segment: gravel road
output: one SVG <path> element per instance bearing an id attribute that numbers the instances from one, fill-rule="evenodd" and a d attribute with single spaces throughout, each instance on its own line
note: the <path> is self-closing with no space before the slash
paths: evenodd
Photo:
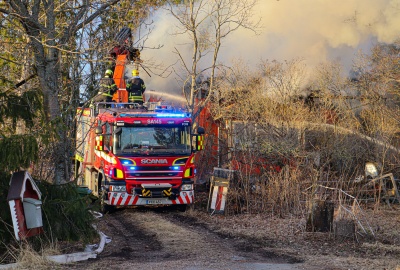
<path id="1" fill-rule="evenodd" d="M 61 268 L 70 269 L 179 269 L 191 270 L 226 269 L 238 270 L 243 269 L 262 269 L 293 270 L 304 269 L 298 259 L 267 252 L 262 249 L 254 249 L 251 244 L 242 240 L 223 237 L 207 229 L 194 219 L 187 217 L 184 213 L 167 211 L 155 210 L 124 209 L 104 216 L 99 220 L 98 228 L 112 240 L 104 248 L 103 252 L 95 259 L 61 266 Z"/>

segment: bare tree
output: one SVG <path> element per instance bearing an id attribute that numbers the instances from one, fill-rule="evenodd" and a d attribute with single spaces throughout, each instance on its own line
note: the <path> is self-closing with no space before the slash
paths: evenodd
<path id="1" fill-rule="evenodd" d="M 383 165 L 381 169 L 398 168 L 394 160 L 398 160 L 399 143 L 398 132 L 400 125 L 399 79 L 400 75 L 398 64 L 399 43 L 398 41 L 393 44 L 377 44 L 372 50 L 370 55 L 360 55 L 355 63 L 354 68 L 356 75 L 353 79 L 352 87 L 358 91 L 362 101 L 359 111 L 358 117 L 361 131 L 375 140 L 374 148 L 369 149 L 371 157 Z"/>
<path id="2" fill-rule="evenodd" d="M 115 31 L 107 32 L 107 19 L 110 18 L 116 30 L 124 21 L 127 25 L 135 23 L 139 18 L 126 18 L 134 14 L 129 12 L 139 12 L 140 9 L 132 9 L 138 2 L 143 8 L 148 3 L 155 6 L 161 3 L 151 0 L 132 0 L 126 1 L 122 0 L 76 1 L 43 1 L 39 0 L 25 1 L 18 0 L 16 1 L 6 1 L 0 5 L 0 11 L 3 19 L 8 21 L 13 30 L 21 35 L 26 39 L 29 50 L 25 50 L 25 57 L 30 58 L 30 51 L 33 55 L 33 65 L 36 72 L 41 91 L 43 95 L 46 123 L 53 125 L 51 129 L 56 131 L 52 141 L 52 147 L 44 154 L 49 154 L 49 161 L 56 164 L 56 168 L 48 170 L 55 174 L 55 182 L 59 183 L 69 176 L 69 162 L 71 147 L 68 143 L 69 132 L 62 125 L 68 123 L 74 110 L 73 105 L 77 105 L 80 95 L 82 79 L 80 75 L 83 69 L 81 54 L 92 57 L 95 50 L 108 52 L 104 43 L 96 43 L 103 48 L 90 47 L 96 41 L 102 40 L 104 32 L 111 33 L 107 36 L 115 36 Z M 102 69 L 93 65 L 91 72 L 98 72 Z M 89 36 L 95 33 L 93 40 L 84 40 Z M 93 64 L 94 59 L 85 59 Z M 47 164 L 47 168 L 52 168 L 53 164 Z M 91 76 L 92 84 L 96 78 Z M 22 57 L 17 60 L 22 61 Z"/>
<path id="3" fill-rule="evenodd" d="M 175 52 L 179 57 L 184 70 L 187 76 L 181 77 L 183 82 L 182 90 L 187 100 L 189 109 L 193 112 L 196 106 L 195 99 L 203 91 L 207 93 L 206 97 L 202 103 L 197 105 L 201 107 L 206 103 L 213 92 L 216 70 L 223 65 L 218 63 L 218 58 L 223 40 L 233 32 L 241 28 L 245 28 L 255 32 L 257 31 L 259 26 L 258 21 L 254 22 L 252 11 L 258 0 L 202 0 L 198 1 L 194 0 L 189 0 L 179 5 L 174 5 L 172 1 L 167 1 L 169 4 L 168 9 L 175 19 L 178 21 L 180 28 L 175 35 L 186 34 L 190 37 L 192 48 L 192 56 L 190 62 L 184 58 L 183 53 L 176 47 Z M 198 79 L 202 76 L 209 79 L 206 85 L 198 83 Z M 205 64 L 201 63 L 202 60 L 209 61 Z"/>

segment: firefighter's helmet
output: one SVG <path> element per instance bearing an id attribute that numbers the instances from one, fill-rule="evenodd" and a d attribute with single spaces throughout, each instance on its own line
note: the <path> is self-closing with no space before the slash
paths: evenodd
<path id="1" fill-rule="evenodd" d="M 133 70 L 132 71 L 132 76 L 139 76 L 139 71 L 135 69 Z"/>
<path id="2" fill-rule="evenodd" d="M 113 75 L 113 71 L 109 69 L 107 69 L 105 73 L 105 75 L 112 76 Z"/>

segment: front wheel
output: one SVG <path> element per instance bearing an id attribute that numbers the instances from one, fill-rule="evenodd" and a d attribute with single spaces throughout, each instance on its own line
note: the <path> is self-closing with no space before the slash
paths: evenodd
<path id="1" fill-rule="evenodd" d="M 185 204 L 176 204 L 178 205 L 173 205 L 172 207 L 173 209 L 178 211 L 181 212 L 186 212 L 187 208 L 187 205 Z"/>
<path id="2" fill-rule="evenodd" d="M 107 193 L 104 189 L 101 193 L 100 208 L 100 212 L 104 214 L 109 213 L 113 213 L 115 210 L 115 206 L 109 205 L 105 202 L 107 199 Z"/>

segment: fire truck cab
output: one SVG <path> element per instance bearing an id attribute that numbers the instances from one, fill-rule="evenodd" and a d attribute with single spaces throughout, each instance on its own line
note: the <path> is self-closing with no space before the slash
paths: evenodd
<path id="1" fill-rule="evenodd" d="M 78 110 L 77 133 L 77 149 L 75 157 L 75 175 L 79 185 L 88 187 L 94 195 L 100 198 L 103 213 L 111 211 L 116 207 L 159 205 L 175 205 L 182 210 L 194 202 L 194 193 L 193 186 L 196 173 L 195 164 L 195 153 L 203 148 L 203 139 L 204 129 L 199 127 L 194 135 L 192 131 L 192 125 L 191 114 L 182 109 L 177 109 L 162 102 L 148 102 L 141 106 L 130 103 L 99 103 L 93 108 L 82 108 Z"/>

